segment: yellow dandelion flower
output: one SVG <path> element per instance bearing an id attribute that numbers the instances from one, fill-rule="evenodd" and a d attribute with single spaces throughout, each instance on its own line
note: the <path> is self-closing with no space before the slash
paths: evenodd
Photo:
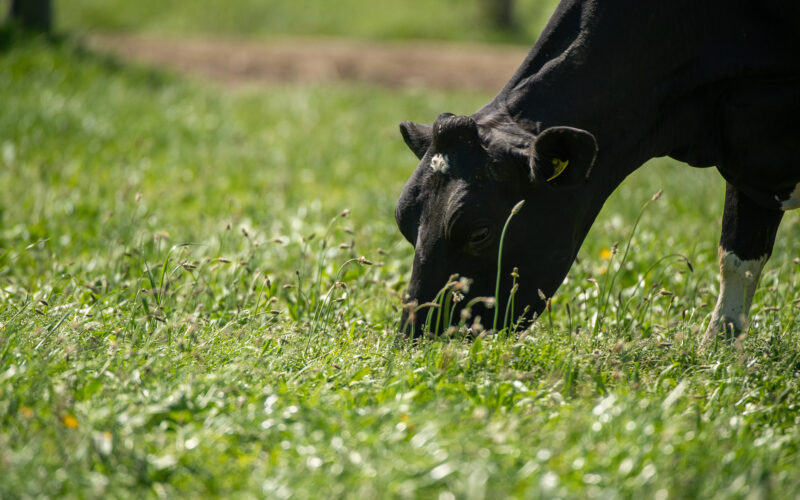
<path id="1" fill-rule="evenodd" d="M 604 260 L 609 260 L 611 259 L 612 253 L 611 249 L 607 248 L 603 248 L 600 252 L 600 258 Z"/>
<path id="2" fill-rule="evenodd" d="M 76 418 L 72 415 L 70 414 L 66 414 L 62 419 L 63 424 L 68 428 L 73 429 L 77 429 L 78 427 L 78 422 Z"/>

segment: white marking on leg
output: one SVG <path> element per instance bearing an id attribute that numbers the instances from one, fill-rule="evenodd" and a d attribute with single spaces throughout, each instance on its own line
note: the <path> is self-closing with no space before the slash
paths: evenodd
<path id="1" fill-rule="evenodd" d="M 743 331 L 747 323 L 748 314 L 761 272 L 767 260 L 767 255 L 751 260 L 742 260 L 732 252 L 725 251 L 720 246 L 719 250 L 720 276 L 720 290 L 717 302 L 706 333 L 706 342 L 721 332 L 736 333 Z"/>
<path id="2" fill-rule="evenodd" d="M 795 209 L 800 208 L 800 183 L 798 183 L 793 191 L 786 200 L 781 200 L 781 209 L 785 211 L 791 210 Z"/>

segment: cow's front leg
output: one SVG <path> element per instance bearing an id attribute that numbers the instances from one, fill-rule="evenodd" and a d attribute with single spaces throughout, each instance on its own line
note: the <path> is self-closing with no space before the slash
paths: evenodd
<path id="1" fill-rule="evenodd" d="M 761 272 L 772 251 L 776 235 L 783 213 L 779 210 L 766 209 L 751 200 L 728 182 L 726 189 L 726 193 L 721 235 L 719 248 L 720 286 L 719 296 L 703 341 L 703 345 L 708 345 L 717 335 L 724 334 L 729 337 L 743 331 L 746 326 L 748 314 Z"/>

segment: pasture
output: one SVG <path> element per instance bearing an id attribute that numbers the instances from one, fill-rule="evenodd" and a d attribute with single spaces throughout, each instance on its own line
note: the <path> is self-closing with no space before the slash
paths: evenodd
<path id="1" fill-rule="evenodd" d="M 395 337 L 401 295 L 410 271 L 412 248 L 402 239 L 393 219 L 394 202 L 416 162 L 401 140 L 396 125 L 403 118 L 429 123 L 442 109 L 468 115 L 492 96 L 478 93 L 396 90 L 360 85 L 277 87 L 230 91 L 124 63 L 86 50 L 73 38 L 46 39 L 3 28 L 0 45 L 0 497 L 172 497 L 223 496 L 278 498 L 568 498 L 791 498 L 800 490 L 798 410 L 800 374 L 798 214 L 788 213 L 755 298 L 748 335 L 701 352 L 698 345 L 718 288 L 716 254 L 724 185 L 714 170 L 695 170 L 668 159 L 655 160 L 629 178 L 609 200 L 548 312 L 532 328 L 471 340 L 459 336 L 413 343 Z M 660 198 L 641 209 L 661 189 Z"/>

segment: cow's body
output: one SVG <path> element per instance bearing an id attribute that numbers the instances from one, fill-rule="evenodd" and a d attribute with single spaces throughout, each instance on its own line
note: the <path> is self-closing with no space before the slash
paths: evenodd
<path id="1" fill-rule="evenodd" d="M 507 277 L 512 266 L 520 267 L 520 288 L 516 300 L 538 312 L 544 307 L 538 290 L 552 296 L 568 271 L 587 232 L 607 198 L 626 176 L 652 157 L 670 156 L 698 167 L 716 166 L 728 183 L 720 249 L 722 288 L 708 332 L 742 328 L 761 268 L 770 254 L 783 211 L 800 207 L 800 166 L 794 150 L 800 145 L 800 3 L 775 0 L 755 3 L 740 1 L 670 2 L 563 0 L 518 72 L 493 100 L 470 117 L 440 116 L 433 128 L 404 122 L 401 127 L 405 140 L 422 160 L 398 201 L 397 222 L 416 250 L 408 298 L 421 303 L 432 299 L 451 272 L 474 277 L 477 294 L 494 295 L 495 272 Z M 497 230 L 519 198 L 527 201 L 505 244 L 504 269 L 496 270 Z M 482 217 L 483 227 L 464 227 L 473 240 L 489 229 L 491 238 L 467 243 L 454 237 L 451 219 L 465 219 L 458 214 L 471 211 L 464 217 Z M 556 172 L 552 165 L 571 163 L 564 175 Z M 503 291 L 511 287 L 504 277 Z"/>

